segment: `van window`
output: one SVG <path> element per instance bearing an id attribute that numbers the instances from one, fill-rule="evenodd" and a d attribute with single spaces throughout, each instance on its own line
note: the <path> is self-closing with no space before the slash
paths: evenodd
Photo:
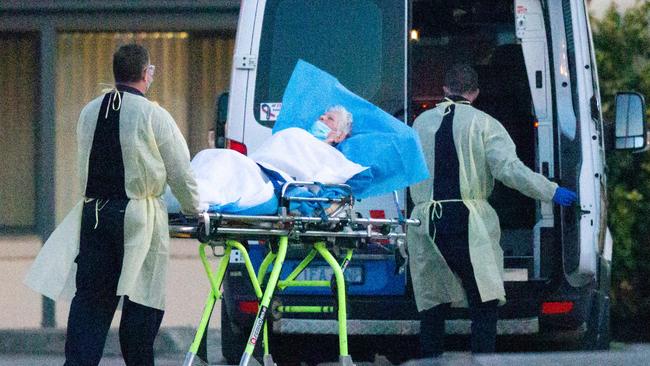
<path id="1" fill-rule="evenodd" d="M 281 103 L 282 96 L 297 60 L 302 59 L 330 73 L 350 90 L 395 116 L 403 112 L 405 87 L 404 74 L 404 48 L 405 36 L 404 3 L 386 0 L 315 0 L 311 1 L 297 0 L 268 0 L 266 4 L 259 51 L 255 92 L 254 115 L 261 124 L 271 127 L 274 123 L 263 115 L 260 119 L 261 103 Z"/>

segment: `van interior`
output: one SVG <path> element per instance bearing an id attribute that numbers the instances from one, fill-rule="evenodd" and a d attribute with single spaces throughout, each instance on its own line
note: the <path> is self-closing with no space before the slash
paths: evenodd
<path id="1" fill-rule="evenodd" d="M 472 65 L 478 73 L 480 95 L 474 103 L 475 107 L 491 115 L 502 123 L 516 144 L 518 157 L 530 168 L 536 170 L 537 143 L 535 125 L 535 116 L 522 49 L 515 36 L 514 0 L 447 1 L 429 0 L 412 2 L 412 28 L 419 33 L 417 39 L 412 34 L 409 41 L 410 93 L 411 101 L 409 115 L 410 124 L 423 111 L 432 107 L 443 98 L 442 81 L 446 69 L 454 63 L 463 62 Z M 519 276 L 519 280 L 527 281 L 533 274 L 533 231 L 538 215 L 538 206 L 535 201 L 496 181 L 494 191 L 489 200 L 499 215 L 502 231 L 501 244 L 504 251 L 506 268 L 525 270 L 523 279 Z"/>

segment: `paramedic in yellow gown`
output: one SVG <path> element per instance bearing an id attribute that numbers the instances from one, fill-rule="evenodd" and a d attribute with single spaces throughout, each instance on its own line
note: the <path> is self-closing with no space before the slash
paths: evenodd
<path id="1" fill-rule="evenodd" d="M 417 308 L 421 316 L 421 344 L 423 357 L 437 357 L 443 352 L 444 324 L 449 305 L 469 305 L 472 323 L 471 350 L 476 353 L 494 352 L 496 334 L 497 306 L 506 302 L 503 280 L 503 254 L 500 244 L 500 229 L 497 214 L 487 201 L 493 189 L 494 178 L 534 199 L 555 202 L 562 205 L 571 205 L 576 199 L 575 193 L 561 187 L 525 166 L 517 157 L 514 144 L 504 127 L 495 119 L 471 106 L 479 91 L 476 72 L 469 65 L 459 64 L 451 67 L 446 73 L 443 87 L 446 97 L 437 107 L 421 114 L 415 121 L 413 127 L 418 131 L 431 178 L 410 187 L 411 196 L 415 205 L 411 217 L 420 219 L 425 225 L 409 228 L 407 235 L 410 269 Z"/>
<path id="2" fill-rule="evenodd" d="M 189 152 L 184 139 L 170 114 L 144 96 L 153 80 L 154 66 L 150 64 L 148 51 L 139 45 L 129 44 L 119 48 L 112 57 L 116 88 L 92 101 L 82 109 L 77 126 L 78 166 L 84 194 L 78 203 L 48 239 L 28 273 L 26 284 L 35 290 L 55 300 L 72 298 L 68 323 L 65 349 L 66 365 L 99 365 L 109 327 L 120 298 L 123 302 L 119 333 L 122 353 L 127 365 L 154 365 L 153 342 L 161 324 L 165 300 L 165 284 L 169 258 L 168 212 L 161 198 L 166 184 L 170 185 L 185 214 L 197 214 L 199 205 L 196 184 L 190 168 Z"/>

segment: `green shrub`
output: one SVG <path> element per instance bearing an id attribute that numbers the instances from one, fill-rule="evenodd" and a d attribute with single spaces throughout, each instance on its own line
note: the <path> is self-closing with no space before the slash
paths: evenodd
<path id="1" fill-rule="evenodd" d="M 624 152 L 610 152 L 607 159 L 609 204 L 608 219 L 614 242 L 612 272 L 612 329 L 614 337 L 621 340 L 649 340 L 650 334 L 646 327 L 650 320 L 650 153 L 631 154 Z M 640 3 L 620 15 L 612 6 L 602 19 L 592 20 L 604 115 L 606 121 L 614 121 L 614 99 L 616 91 L 636 91 L 650 97 L 650 3 Z"/>

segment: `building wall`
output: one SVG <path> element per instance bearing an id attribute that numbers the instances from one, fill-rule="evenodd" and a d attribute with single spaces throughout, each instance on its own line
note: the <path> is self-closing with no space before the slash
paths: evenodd
<path id="1" fill-rule="evenodd" d="M 2 134 L 0 152 L 5 155 L 3 164 L 21 169 L 2 169 L 0 188 L 0 234 L 7 225 L 27 227 L 44 237 L 48 236 L 82 192 L 76 177 L 76 161 L 75 129 L 79 110 L 90 100 L 101 93 L 101 82 L 112 83 L 111 56 L 116 45 L 128 41 L 141 41 L 150 48 L 153 63 L 157 66 L 155 79 L 150 96 L 171 112 L 181 128 L 193 154 L 207 146 L 207 131 L 214 118 L 214 100 L 228 85 L 239 0 L 218 0 L 206 2 L 186 1 L 169 1 L 109 2 L 92 0 L 83 2 L 61 1 L 0 2 L 0 35 L 32 34 L 32 55 L 26 62 L 14 63 L 13 69 L 6 64 L 13 56 L 5 44 L 1 44 L 3 63 L 0 78 L 12 78 L 29 69 L 33 70 L 33 79 L 27 84 L 34 87 L 33 94 L 22 96 L 26 103 L 15 103 L 0 110 L 0 116 L 21 116 L 21 120 L 4 118 L 0 127 L 11 132 Z M 0 96 L 4 98 L 25 91 L 6 87 L 3 80 Z M 29 81 L 29 77 L 23 74 L 22 80 Z M 27 168 L 24 161 L 31 161 Z"/>
<path id="2" fill-rule="evenodd" d="M 70 41 L 65 35 L 80 33 L 154 33 L 158 32 L 187 33 L 190 44 L 193 35 L 213 35 L 212 41 L 201 39 L 217 48 L 224 46 L 222 51 L 214 51 L 214 65 L 210 67 L 209 56 L 205 56 L 201 77 L 194 76 L 196 59 L 202 59 L 191 52 L 196 47 L 184 45 L 173 48 L 174 52 L 160 54 L 163 62 L 154 61 L 159 65 L 152 95 L 170 110 L 174 109 L 178 119 L 183 119 L 193 152 L 201 148 L 204 138 L 200 138 L 214 112 L 200 111 L 192 106 L 213 104 L 209 100 L 219 94 L 229 75 L 232 46 L 240 4 L 240 0 L 217 0 L 205 1 L 183 0 L 170 1 L 148 0 L 126 2 L 98 0 L 79 1 L 75 0 L 36 0 L 32 1 L 0 1 L 0 39 L 30 33 L 32 43 L 14 48 L 25 52 L 31 49 L 31 55 L 20 62 L 11 61 L 13 49 L 3 41 L 0 45 L 0 109 L 0 137 L 1 168 L 0 186 L 0 234 L 5 233 L 7 224 L 26 225 L 44 241 L 54 229 L 58 218 L 77 199 L 80 189 L 74 177 L 76 154 L 72 132 L 81 106 L 100 91 L 96 83 L 113 80 L 104 68 L 111 60 L 98 60 L 98 46 L 84 45 L 82 56 L 64 53 L 57 48 L 68 48 Z M 79 79 L 87 87 L 81 90 L 74 90 L 75 84 L 66 85 L 59 71 L 61 62 L 87 69 Z M 40 325 L 46 327 L 56 327 L 57 306 L 50 300 L 43 298 Z M 163 66 L 167 63 L 186 66 L 186 73 L 166 82 L 160 75 L 169 69 Z M 212 88 L 212 94 L 192 90 L 194 80 L 203 80 L 200 84 Z M 33 87 L 32 91 L 16 98 L 20 85 Z M 186 48 L 187 59 L 176 60 L 178 48 Z M 167 84 L 174 86 L 168 94 L 155 90 Z M 181 88 L 183 98 L 176 97 Z M 72 75 L 73 70 L 62 70 Z M 69 95 L 74 97 L 70 100 L 64 99 Z M 22 274 L 12 273 L 22 279 Z"/>
<path id="3" fill-rule="evenodd" d="M 188 94 L 189 100 L 188 120 L 191 121 L 192 127 L 189 132 L 189 146 L 192 157 L 201 150 L 208 148 L 208 130 L 215 127 L 216 100 L 221 93 L 228 90 L 232 65 L 234 42 L 234 37 L 227 35 L 198 35 L 190 38 L 190 48 L 192 49 L 189 66 L 190 72 L 188 83 L 191 87 Z"/>
<path id="4" fill-rule="evenodd" d="M 0 33 L 0 97 L 0 227 L 26 229 L 32 229 L 34 224 L 35 206 L 35 124 L 37 105 L 38 66 L 37 62 L 38 56 L 37 40 L 33 34 L 19 33 Z"/>

